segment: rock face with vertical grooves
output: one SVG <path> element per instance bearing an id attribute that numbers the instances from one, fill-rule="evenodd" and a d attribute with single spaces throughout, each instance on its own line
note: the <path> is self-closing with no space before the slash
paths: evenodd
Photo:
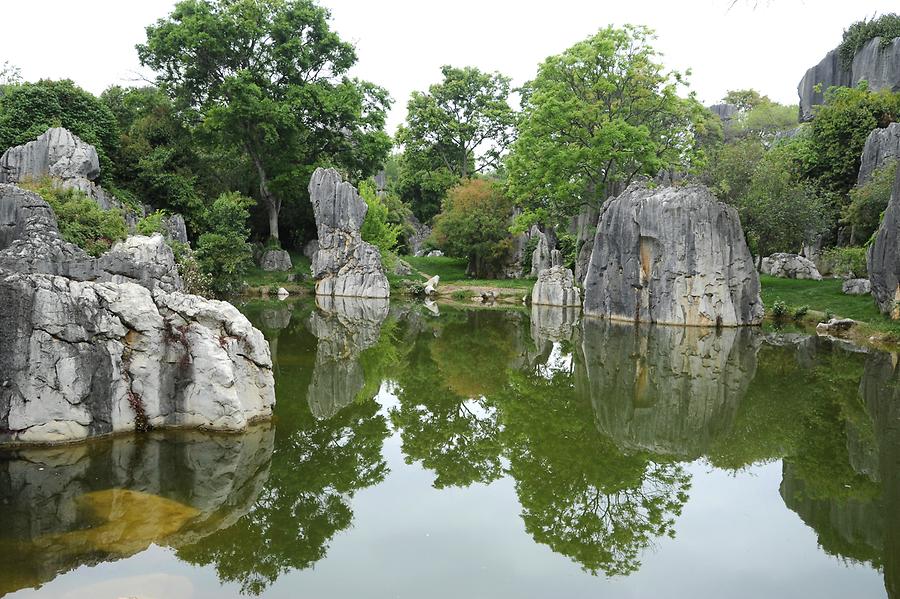
<path id="1" fill-rule="evenodd" d="M 871 244 L 867 253 L 867 266 L 872 294 L 881 312 L 895 319 L 900 318 L 900 169 L 898 169 L 895 178 L 890 201 L 884 213 L 882 221 L 875 235 L 875 241 Z"/>
<path id="2" fill-rule="evenodd" d="M 814 262 L 800 255 L 788 253 L 776 253 L 762 259 L 760 271 L 765 274 L 781 278 L 817 280 L 821 280 L 822 277 Z"/>
<path id="3" fill-rule="evenodd" d="M 857 185 L 864 185 L 872 176 L 874 171 L 884 166 L 891 161 L 896 161 L 900 155 L 900 123 L 891 123 L 887 127 L 874 129 L 869 135 L 866 140 L 861 157 L 860 169 L 858 175 Z"/>
<path id="4" fill-rule="evenodd" d="M 342 180 L 340 175 L 333 169 L 318 168 L 313 174 L 309 186 L 309 191 L 317 226 L 318 249 L 313 258 L 312 269 L 316 284 L 316 295 L 379 298 L 389 297 L 389 286 L 378 249 L 361 239 L 360 230 L 367 212 L 367 205 L 352 185 Z"/>
<path id="5" fill-rule="evenodd" d="M 538 225 L 532 225 L 530 232 L 530 237 L 537 240 L 531 259 L 532 259 L 530 277 L 538 277 L 543 270 L 551 268 L 553 265 L 551 261 L 551 245 L 547 235 L 536 226 Z"/>
<path id="6" fill-rule="evenodd" d="M 551 255 L 551 266 L 541 270 L 532 292 L 532 304 L 537 305 L 569 307 L 581 307 L 581 302 L 580 290 L 574 285 L 574 276 L 571 270 L 561 265 L 561 256 L 559 250 L 552 250 Z"/>
<path id="7" fill-rule="evenodd" d="M 650 189 L 638 184 L 604 203 L 584 284 L 584 311 L 588 315 L 628 321 L 701 326 L 739 326 L 760 324 L 763 315 L 758 276 L 735 209 L 717 201 L 705 186 L 667 187 Z"/>
<path id="8" fill-rule="evenodd" d="M 837 48 L 831 51 L 816 65 L 807 70 L 798 86 L 798 90 L 801 122 L 813 119 L 813 106 L 824 103 L 824 93 L 831 87 L 853 87 L 863 80 L 867 80 L 870 91 L 878 91 L 884 89 L 895 91 L 900 90 L 900 37 L 894 39 L 882 48 L 882 38 L 876 37 L 867 42 L 855 55 L 850 65 L 843 65 Z"/>

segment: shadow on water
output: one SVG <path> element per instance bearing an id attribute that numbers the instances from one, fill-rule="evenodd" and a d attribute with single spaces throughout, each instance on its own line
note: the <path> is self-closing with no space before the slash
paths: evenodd
<path id="1" fill-rule="evenodd" d="M 436 490 L 511 479 L 526 532 L 533 538 L 594 574 L 627 575 L 640 569 L 642 555 L 660 539 L 672 536 L 692 490 L 688 464 L 700 459 L 713 468 L 737 472 L 756 464 L 781 461 L 783 503 L 814 530 L 825 552 L 883 570 L 888 596 L 899 597 L 900 525 L 897 357 L 865 352 L 828 339 L 747 329 L 693 329 L 629 325 L 582 318 L 578 311 L 535 306 L 532 311 L 431 309 L 383 301 L 338 299 L 330 301 L 247 305 L 244 310 L 269 339 L 276 364 L 277 403 L 275 420 L 238 435 L 167 433 L 103 440 L 72 447 L 0 454 L 0 550 L 15 558 L 0 560 L 0 594 L 44 583 L 78 566 L 125 558 L 155 544 L 172 547 L 184 563 L 213 566 L 221 581 L 237 583 L 245 594 L 259 594 L 285 573 L 308 568 L 324 558 L 335 535 L 352 527 L 354 494 L 383 481 L 389 472 L 382 450 L 388 436 L 397 435 L 405 461 L 425 467 Z M 385 410 L 373 398 L 384 389 L 394 398 Z"/>

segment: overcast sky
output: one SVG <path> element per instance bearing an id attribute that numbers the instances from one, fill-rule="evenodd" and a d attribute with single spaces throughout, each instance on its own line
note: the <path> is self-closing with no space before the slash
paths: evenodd
<path id="1" fill-rule="evenodd" d="M 423 0 L 325 0 L 321 2 L 331 9 L 335 30 L 358 47 L 359 62 L 352 74 L 388 88 L 395 102 L 389 121 L 390 132 L 403 121 L 408 94 L 437 81 L 442 64 L 471 65 L 508 74 L 517 85 L 533 77 L 538 63 L 609 24 L 646 24 L 657 31 L 657 45 L 668 68 L 692 69 L 691 86 L 705 104 L 716 103 L 728 89 L 752 87 L 783 103 L 797 103 L 796 86 L 805 71 L 839 43 L 843 29 L 854 21 L 893 9 L 886 0 L 738 0 L 733 8 L 731 0 L 619 0 L 607 3 L 601 0 L 454 0 L 446 3 Z M 144 40 L 144 27 L 169 13 L 175 0 L 4 0 L 2 11 L 3 30 L 0 34 L 0 60 L 20 67 L 25 80 L 68 78 L 97 94 L 110 85 L 132 83 L 137 75 L 152 76 L 138 64 L 134 45 Z"/>

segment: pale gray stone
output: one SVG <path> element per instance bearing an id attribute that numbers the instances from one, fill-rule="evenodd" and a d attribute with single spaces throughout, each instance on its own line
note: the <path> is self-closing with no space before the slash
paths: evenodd
<path id="1" fill-rule="evenodd" d="M 619 196 L 605 203 L 600 217 L 584 287 L 584 312 L 589 315 L 621 320 L 688 325 L 735 326 L 760 324 L 763 316 L 763 308 L 759 294 L 759 280 L 735 209 L 717 201 L 705 186 L 667 187 L 651 189 L 636 183 Z"/>
<path id="2" fill-rule="evenodd" d="M 868 295 L 871 291 L 871 285 L 869 279 L 848 279 L 843 282 L 842 287 L 842 293 L 850 295 Z"/>
<path id="3" fill-rule="evenodd" d="M 431 250 L 424 255 L 427 257 L 443 257 L 444 253 L 440 250 Z"/>
<path id="4" fill-rule="evenodd" d="M 531 239 L 538 239 L 532 254 L 532 265 L 529 277 L 538 277 L 542 271 L 551 267 L 551 251 L 552 249 L 548 236 L 535 225 L 533 225 L 530 231 L 530 235 Z"/>
<path id="5" fill-rule="evenodd" d="M 814 263 L 810 260 L 797 254 L 787 253 L 776 253 L 762 259 L 760 271 L 764 274 L 782 278 L 798 279 L 821 280 L 822 277 Z"/>
<path id="6" fill-rule="evenodd" d="M 890 199 L 875 237 L 867 252 L 867 268 L 872 294 L 881 312 L 895 319 L 900 318 L 900 257 L 900 169 L 897 169 Z"/>
<path id="7" fill-rule="evenodd" d="M 874 171 L 884 166 L 891 161 L 896 161 L 900 155 L 900 123 L 890 123 L 886 128 L 875 128 L 867 137 L 861 157 L 860 168 L 858 175 L 857 185 L 863 185 L 870 179 Z"/>
<path id="8" fill-rule="evenodd" d="M 863 80 L 867 81 L 869 90 L 876 91 L 886 89 L 895 92 L 900 90 L 900 38 L 893 39 L 886 47 L 882 48 L 881 37 L 875 37 L 867 42 L 855 55 L 850 65 L 845 66 L 842 62 L 837 49 L 832 50 L 815 66 L 808 69 L 798 85 L 798 90 L 801 121 L 807 121 L 813 118 L 813 107 L 824 103 L 824 93 L 831 87 L 853 87 Z"/>
<path id="9" fill-rule="evenodd" d="M 439 275 L 435 275 L 425 282 L 424 291 L 427 296 L 431 296 L 435 294 L 439 283 L 440 279 Z"/>
<path id="10" fill-rule="evenodd" d="M 262 270 L 270 272 L 278 271 L 279 272 L 285 272 L 291 270 L 293 267 L 290 255 L 286 250 L 280 249 L 268 249 L 261 253 L 258 264 Z"/>
<path id="11" fill-rule="evenodd" d="M 360 239 L 360 230 L 367 212 L 367 205 L 352 185 L 342 181 L 341 176 L 333 169 L 317 168 L 309 183 L 309 192 L 317 225 L 318 250 L 313 260 L 312 269 L 316 282 L 316 295 L 384 298 L 389 297 L 389 287 L 378 248 Z"/>
<path id="12" fill-rule="evenodd" d="M 155 233 L 150 237 L 138 235 L 132 236 L 114 245 L 112 249 L 99 257 L 98 262 L 99 269 L 109 274 L 101 279 L 115 282 L 132 282 L 137 283 L 151 290 L 158 289 L 167 292 L 183 290 L 184 286 L 176 265 L 173 252 L 161 234 Z"/>
<path id="13" fill-rule="evenodd" d="M 532 291 L 531 304 L 537 305 L 569 307 L 574 306 L 581 306 L 580 290 L 574 285 L 574 276 L 571 270 L 562 266 L 560 252 L 554 249 L 551 254 L 550 267 L 541 270 Z"/>

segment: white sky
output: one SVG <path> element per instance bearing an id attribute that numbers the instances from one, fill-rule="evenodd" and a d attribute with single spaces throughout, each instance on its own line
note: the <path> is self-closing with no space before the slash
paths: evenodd
<path id="1" fill-rule="evenodd" d="M 323 0 L 332 11 L 334 29 L 357 46 L 359 61 L 352 74 L 388 88 L 395 102 L 389 121 L 390 132 L 404 119 L 406 102 L 412 90 L 423 90 L 439 79 L 441 64 L 473 65 L 485 70 L 500 70 L 519 84 L 533 77 L 538 63 L 609 24 L 646 24 L 658 32 L 657 46 L 669 68 L 692 69 L 691 86 L 705 104 L 715 103 L 730 89 L 752 87 L 783 103 L 797 103 L 796 86 L 805 71 L 839 43 L 844 28 L 854 21 L 899 8 L 883 0 L 741 0 L 732 8 L 730 0 L 617 0 L 613 2 L 565 0 L 454 0 L 446 3 L 424 0 Z M 69 78 L 95 94 L 112 84 L 128 84 L 137 74 L 152 75 L 140 67 L 133 45 L 144 40 L 144 27 L 170 12 L 174 0 L 3 0 L 0 16 L 0 58 L 20 67 L 25 80 Z"/>

